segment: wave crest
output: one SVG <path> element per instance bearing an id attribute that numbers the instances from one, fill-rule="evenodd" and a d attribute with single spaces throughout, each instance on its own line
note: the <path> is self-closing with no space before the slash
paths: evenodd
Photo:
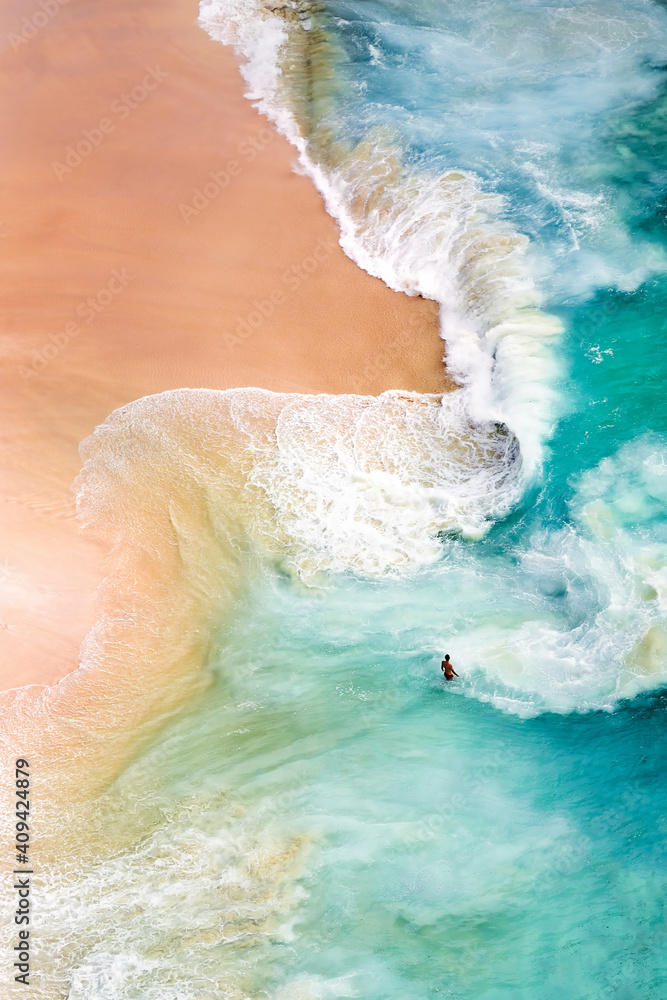
<path id="1" fill-rule="evenodd" d="M 213 38 L 234 46 L 243 59 L 242 71 L 250 88 L 247 95 L 297 148 L 301 167 L 312 179 L 323 196 L 328 212 L 339 222 L 342 248 L 358 265 L 394 289 L 438 301 L 441 308 L 441 332 L 447 346 L 447 368 L 462 384 L 465 404 L 473 421 L 505 423 L 521 442 L 524 476 L 536 474 L 554 421 L 555 395 L 551 385 L 558 370 L 551 343 L 561 332 L 559 321 L 541 310 L 541 299 L 526 261 L 527 238 L 514 230 L 503 217 L 504 198 L 486 191 L 474 172 L 451 169 L 439 174 L 407 164 L 399 138 L 388 129 L 375 129 L 354 147 L 340 140 L 331 129 L 329 112 L 340 84 L 336 77 L 336 62 L 343 57 L 323 28 L 319 4 L 226 0 L 201 0 L 200 22 Z"/>

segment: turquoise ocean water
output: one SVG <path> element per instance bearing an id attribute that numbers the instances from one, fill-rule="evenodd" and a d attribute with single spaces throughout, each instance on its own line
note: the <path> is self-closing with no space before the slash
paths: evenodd
<path id="1" fill-rule="evenodd" d="M 361 176 L 346 166 L 312 172 L 339 217 L 351 254 L 376 273 L 393 253 L 388 283 L 432 287 L 458 298 L 460 318 L 444 316 L 442 329 L 474 411 L 504 418 L 524 448 L 525 486 L 509 513 L 468 538 L 443 532 L 438 560 L 406 574 L 332 575 L 309 588 L 272 569 L 256 581 L 219 638 L 211 692 L 119 779 L 125 805 L 149 797 L 162 818 L 144 842 L 104 863 L 75 889 L 81 908 L 70 930 L 74 941 L 91 923 L 106 929 L 76 957 L 69 998 L 363 997 L 367 1000 L 601 1000 L 656 1000 L 665 996 L 665 788 L 667 641 L 667 415 L 663 382 L 667 336 L 667 8 L 648 0 L 548 4 L 542 0 L 327 0 L 315 8 L 297 7 L 307 32 L 316 22 L 335 50 L 335 81 L 320 116 L 332 135 L 353 150 L 366 141 L 399 157 L 404 174 L 387 180 L 393 206 L 419 195 L 421 225 L 400 226 L 391 215 L 381 244 L 359 234 L 344 213 L 345 198 Z M 500 313 L 523 295 L 563 327 L 543 351 L 519 336 L 504 359 L 494 343 L 472 351 L 461 302 L 478 318 L 501 285 Z M 456 239 L 476 226 L 529 237 L 511 267 L 497 275 L 493 251 L 461 260 Z M 202 11 L 219 26 L 252 10 L 213 0 Z M 259 100 L 272 49 L 251 53 L 245 49 Z M 448 202 L 448 258 L 430 223 L 442 209 L 440 195 Z M 126 884 L 131 869 L 151 907 L 140 911 Z M 449 651 L 461 678 L 445 685 L 438 666 Z M 437 178 L 457 170 L 455 205 Z"/>

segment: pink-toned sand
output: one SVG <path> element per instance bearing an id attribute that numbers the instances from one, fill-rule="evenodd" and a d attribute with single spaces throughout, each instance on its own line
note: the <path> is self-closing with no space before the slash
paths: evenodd
<path id="1" fill-rule="evenodd" d="M 0 16 L 0 90 L 4 141 L 1 161 L 0 252 L 3 264 L 1 352 L 0 690 L 30 683 L 53 683 L 77 666 L 79 644 L 92 624 L 94 591 L 103 573 L 100 548 L 79 533 L 70 487 L 80 468 L 77 446 L 112 410 L 137 397 L 175 387 L 228 387 L 252 385 L 284 391 L 376 394 L 391 387 L 438 393 L 447 387 L 434 303 L 394 293 L 348 261 L 337 244 L 337 230 L 308 179 L 293 173 L 294 151 L 247 102 L 234 55 L 198 28 L 196 0 L 54 0 L 47 21 L 22 0 L 9 0 Z"/>

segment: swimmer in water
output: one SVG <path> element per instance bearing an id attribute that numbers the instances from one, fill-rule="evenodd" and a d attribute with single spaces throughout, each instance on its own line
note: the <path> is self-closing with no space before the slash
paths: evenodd
<path id="1" fill-rule="evenodd" d="M 449 654 L 445 654 L 445 657 L 441 664 L 441 668 L 443 672 L 445 680 L 449 681 L 453 679 L 454 676 L 459 677 L 459 675 L 454 671 L 452 663 L 451 663 Z"/>

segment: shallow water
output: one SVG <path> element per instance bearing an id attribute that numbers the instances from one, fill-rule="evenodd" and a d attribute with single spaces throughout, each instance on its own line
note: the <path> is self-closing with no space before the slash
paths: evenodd
<path id="1" fill-rule="evenodd" d="M 349 992 L 367 996 L 530 996 L 598 996 L 634 988 L 633 995 L 658 996 L 665 963 L 658 946 L 661 896 L 664 889 L 664 794 L 660 779 L 664 724 L 663 699 L 647 699 L 609 714 L 520 720 L 461 696 L 453 685 L 444 685 L 423 636 L 439 627 L 438 607 L 416 613 L 418 594 L 379 586 L 373 599 L 348 587 L 328 600 L 296 602 L 279 587 L 270 600 L 275 612 L 262 616 L 257 607 L 233 640 L 242 646 L 233 661 L 228 700 L 247 707 L 227 717 L 235 728 L 249 728 L 242 743 L 213 710 L 211 721 L 226 749 L 226 770 L 234 786 L 254 795 L 289 794 L 283 810 L 292 830 L 314 831 L 320 842 L 303 883 L 308 895 L 298 911 L 295 940 L 282 946 L 285 966 L 293 976 L 348 977 Z M 275 719 L 266 738 L 266 712 Z"/>
<path id="2" fill-rule="evenodd" d="M 462 683 L 444 684 L 432 647 L 442 629 L 443 575 L 415 586 L 342 583 L 325 594 L 298 596 L 283 578 L 275 578 L 252 595 L 222 637 L 215 684 L 203 704 L 126 772 L 111 796 L 129 812 L 152 805 L 160 817 L 141 839 L 52 896 L 54 934 L 74 950 L 72 998 L 235 995 L 408 997 L 660 997 L 666 970 L 660 941 L 665 887 L 664 697 L 644 695 L 609 712 L 520 718 L 479 702 L 461 661 Z M 67 938 L 58 920 L 70 898 L 78 900 Z"/>
<path id="3" fill-rule="evenodd" d="M 44 995 L 58 982 L 69 1000 L 186 1000 L 211 997 L 530 998 L 662 997 L 665 800 L 661 779 L 667 668 L 667 412 L 661 384 L 667 331 L 665 120 L 667 11 L 649 0 L 550 4 L 539 2 L 338 2 L 288 5 L 204 0 L 201 18 L 214 37 L 236 42 L 254 98 L 290 137 L 341 226 L 342 243 L 352 258 L 391 285 L 439 300 L 448 361 L 464 388 L 445 402 L 398 393 L 370 399 L 184 391 L 143 400 L 111 418 L 89 445 L 81 489 L 82 512 L 159 561 L 162 545 L 177 547 L 182 565 L 168 607 L 203 608 L 219 630 L 211 660 L 214 685 L 120 776 L 97 807 L 109 840 L 94 867 L 54 870 L 41 930 L 53 963 Z M 221 613 L 215 582 L 231 567 L 247 581 L 233 612 Z M 447 650 L 462 677 L 445 685 L 438 664 Z"/>

